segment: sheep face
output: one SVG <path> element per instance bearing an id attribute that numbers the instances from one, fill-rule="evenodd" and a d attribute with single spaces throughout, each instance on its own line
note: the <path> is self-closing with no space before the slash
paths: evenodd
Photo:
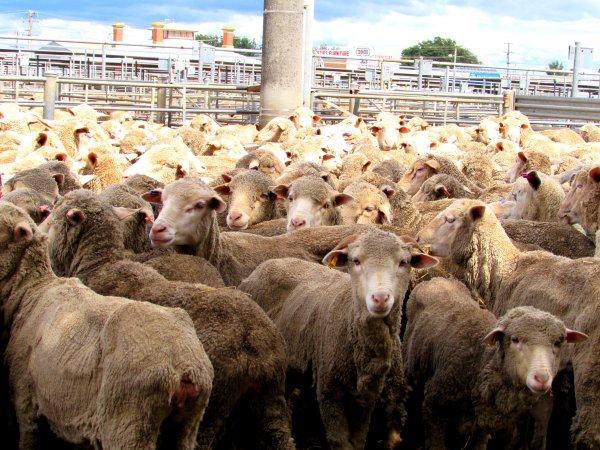
<path id="1" fill-rule="evenodd" d="M 402 134 L 409 132 L 408 128 L 401 126 L 399 121 L 388 120 L 383 122 L 378 122 L 371 127 L 371 132 L 377 139 L 378 144 L 381 150 L 388 151 L 398 148 L 398 142 Z"/>
<path id="2" fill-rule="evenodd" d="M 500 130 L 499 123 L 496 121 L 488 119 L 483 119 L 476 130 L 477 136 L 477 141 L 487 144 L 500 138 Z"/>
<path id="3" fill-rule="evenodd" d="M 226 218 L 227 227 L 235 231 L 242 230 L 256 223 L 273 218 L 275 206 L 276 194 L 270 191 L 271 179 L 262 173 L 254 170 L 249 170 L 233 177 L 227 184 L 215 187 L 216 192 L 223 195 L 229 195 L 229 211 Z"/>
<path id="4" fill-rule="evenodd" d="M 280 185 L 274 188 L 274 192 L 281 198 L 285 198 L 285 205 L 287 213 L 287 228 L 288 232 L 303 228 L 334 224 L 335 216 L 334 208 L 346 203 L 353 199 L 350 196 L 333 191 L 330 187 L 322 178 L 314 176 L 300 177 L 288 186 L 284 185 Z"/>
<path id="5" fill-rule="evenodd" d="M 367 182 L 358 182 L 349 186 L 344 192 L 354 198 L 340 207 L 340 211 L 342 218 L 342 223 L 347 224 L 357 223 L 360 224 L 391 224 L 392 220 L 392 214 L 391 207 L 388 196 L 394 194 L 393 190 L 388 189 L 384 192 Z"/>
<path id="6" fill-rule="evenodd" d="M 0 287 L 4 284 L 6 277 L 11 275 L 21 258 L 27 242 L 32 238 L 35 228 L 33 221 L 29 216 L 27 212 L 13 204 L 5 201 L 0 201 Z"/>
<path id="7" fill-rule="evenodd" d="M 459 236 L 468 242 L 474 226 L 483 216 L 486 211 L 486 207 L 482 202 L 470 200 L 457 200 L 442 211 L 426 226 L 417 234 L 417 240 L 421 246 L 428 246 L 432 255 L 443 257 L 449 257 L 453 251 L 455 242 Z M 465 246 L 461 250 L 468 253 L 471 250 Z"/>
<path id="8" fill-rule="evenodd" d="M 561 320 L 550 314 L 532 307 L 518 307 L 512 309 L 498 321 L 497 327 L 486 336 L 485 341 L 489 345 L 498 344 L 503 350 L 503 368 L 509 377 L 515 385 L 526 385 L 533 393 L 540 394 L 548 392 L 551 388 L 553 380 L 559 368 L 562 349 L 566 343 L 581 342 L 588 338 L 585 334 L 567 329 Z"/>
<path id="9" fill-rule="evenodd" d="M 519 178 L 520 174 L 526 171 L 528 166 L 528 159 L 523 152 L 519 152 L 515 158 L 513 165 L 509 170 L 505 179 L 506 183 L 513 183 Z"/>
<path id="10" fill-rule="evenodd" d="M 434 266 L 438 262 L 433 257 L 419 253 L 412 253 L 413 242 L 406 242 L 395 235 L 378 230 L 374 230 L 362 235 L 353 235 L 346 238 L 334 249 L 325 256 L 322 262 L 330 267 L 346 267 L 351 278 L 356 306 L 361 309 L 365 308 L 370 316 L 377 318 L 382 318 L 388 315 L 396 303 L 397 298 L 401 300 L 408 287 L 410 276 L 411 267 L 425 268 Z"/>
<path id="11" fill-rule="evenodd" d="M 407 194 L 412 195 L 416 194 L 425 180 L 436 174 L 440 168 L 440 163 L 433 159 L 415 162 L 411 171 L 406 177 L 408 180 L 408 185 L 406 189 Z"/>
<path id="12" fill-rule="evenodd" d="M 227 206 L 225 202 L 218 196 L 214 190 L 200 180 L 193 177 L 176 181 L 166 186 L 163 191 L 155 190 L 143 195 L 144 199 L 152 203 L 162 204 L 162 208 L 150 232 L 150 238 L 153 246 L 162 247 L 173 245 L 192 245 L 202 240 L 206 236 L 199 236 L 203 229 L 198 225 L 205 221 L 211 221 L 215 219 L 216 213 L 224 212 Z"/>
<path id="13" fill-rule="evenodd" d="M 579 223 L 589 235 L 593 235 L 598 229 L 598 204 L 600 197 L 600 168 L 596 167 L 588 171 L 583 170 L 577 173 L 572 182 L 571 187 L 561 203 L 559 211 L 559 217 L 561 222 L 569 224 Z"/>

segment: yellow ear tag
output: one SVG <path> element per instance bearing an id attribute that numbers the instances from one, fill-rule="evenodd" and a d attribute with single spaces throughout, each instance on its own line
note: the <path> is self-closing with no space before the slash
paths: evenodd
<path id="1" fill-rule="evenodd" d="M 223 184 L 224 187 L 228 187 L 229 185 L 229 183 L 227 182 Z"/>
<path id="2" fill-rule="evenodd" d="M 328 264 L 328 268 L 334 268 L 337 264 L 338 256 L 336 255 L 335 257 L 334 255 Z"/>

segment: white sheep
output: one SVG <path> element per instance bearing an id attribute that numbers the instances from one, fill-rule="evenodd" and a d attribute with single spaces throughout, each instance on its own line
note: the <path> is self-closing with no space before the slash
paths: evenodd
<path id="1" fill-rule="evenodd" d="M 329 446 L 333 448 L 362 448 L 365 443 L 371 413 L 386 384 L 387 377 L 392 374 L 399 388 L 395 414 L 386 419 L 396 423 L 389 436 L 392 444 L 397 443 L 403 418 L 405 391 L 401 363 L 399 332 L 402 300 L 409 285 L 411 267 L 426 268 L 437 264 L 435 259 L 412 250 L 413 242 L 407 243 L 390 233 L 374 229 L 364 234 L 351 236 L 345 239 L 322 260 L 328 267 L 345 267 L 349 273 L 331 270 L 319 264 L 288 258 L 270 260 L 259 265 L 253 273 L 240 284 L 239 288 L 252 296 L 274 321 L 287 343 L 288 371 L 299 372 L 310 377 L 315 388 L 321 417 Z"/>

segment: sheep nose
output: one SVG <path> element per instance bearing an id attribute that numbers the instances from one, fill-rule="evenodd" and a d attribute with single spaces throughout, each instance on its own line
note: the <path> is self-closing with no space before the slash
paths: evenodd
<path id="1" fill-rule="evenodd" d="M 242 216 L 242 213 L 240 212 L 231 212 L 229 215 L 229 219 L 231 222 L 235 222 L 239 220 Z"/>
<path id="2" fill-rule="evenodd" d="M 534 376 L 535 381 L 536 381 L 542 384 L 547 384 L 550 378 L 549 374 L 545 372 L 541 373 L 536 373 Z"/>
<path id="3" fill-rule="evenodd" d="M 154 233 L 160 233 L 165 231 L 167 227 L 160 224 L 155 223 L 152 227 L 151 230 Z"/>
<path id="4" fill-rule="evenodd" d="M 302 227 L 306 225 L 306 220 L 304 219 L 299 219 L 295 218 L 291 220 L 291 224 L 294 228 L 298 228 Z"/>
<path id="5" fill-rule="evenodd" d="M 373 303 L 374 304 L 379 307 L 380 307 L 386 304 L 390 297 L 390 295 L 386 293 L 374 293 L 376 294 L 372 294 L 371 298 Z"/>

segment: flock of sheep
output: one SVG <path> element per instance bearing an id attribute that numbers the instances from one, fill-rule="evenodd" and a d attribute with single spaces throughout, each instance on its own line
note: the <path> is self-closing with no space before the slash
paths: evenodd
<path id="1" fill-rule="evenodd" d="M 372 123 L 351 115 L 336 124 L 326 124 L 308 108 L 298 108 L 292 116 L 275 118 L 259 131 L 254 125 L 228 125 L 201 114 L 177 129 L 138 120 L 124 112 L 102 114 L 85 104 L 57 111 L 54 120 L 43 120 L 39 110 L 0 103 L 0 300 L 2 315 L 2 434 L 8 448 L 183 449 L 465 449 L 600 449 L 600 251 L 595 251 L 600 221 L 600 130 L 593 122 L 576 129 L 534 130 L 527 117 L 516 111 L 484 119 L 476 126 L 432 126 L 422 119 L 381 112 Z"/>

